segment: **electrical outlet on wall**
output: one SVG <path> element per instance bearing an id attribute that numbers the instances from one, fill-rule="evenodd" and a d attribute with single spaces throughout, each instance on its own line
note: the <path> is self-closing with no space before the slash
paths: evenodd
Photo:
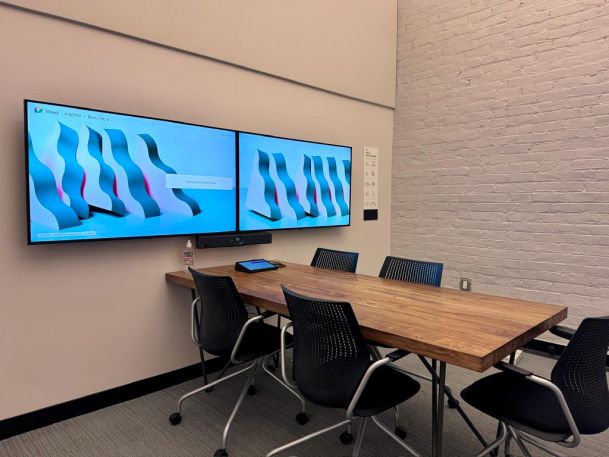
<path id="1" fill-rule="evenodd" d="M 465 291 L 470 291 L 471 289 L 471 279 L 465 278 L 460 278 L 459 285 L 459 289 Z"/>

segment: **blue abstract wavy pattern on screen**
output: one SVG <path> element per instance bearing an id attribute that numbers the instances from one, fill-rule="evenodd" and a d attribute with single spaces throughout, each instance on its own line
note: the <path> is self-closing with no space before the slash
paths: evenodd
<path id="1" fill-rule="evenodd" d="M 111 152 L 114 159 L 123 168 L 127 178 L 127 186 L 133 198 L 138 202 L 142 209 L 144 218 L 160 216 L 160 209 L 158 205 L 150 196 L 146 187 L 146 180 L 142 171 L 131 159 L 129 155 L 126 137 L 122 131 L 118 129 L 105 129 L 109 138 L 111 147 Z"/>
<path id="2" fill-rule="evenodd" d="M 164 163 L 161 159 L 158 153 L 158 149 L 153 137 L 148 134 L 138 134 L 143 139 L 147 146 L 149 155 L 153 164 L 163 171 L 168 174 L 177 174 L 175 170 Z M 179 188 L 172 188 L 171 190 L 175 196 L 189 205 L 192 211 L 193 215 L 199 214 L 201 211 L 197 201 L 187 195 Z"/>
<path id="3" fill-rule="evenodd" d="M 310 206 L 309 213 L 310 217 L 317 217 L 319 214 L 319 212 L 315 198 L 315 185 L 313 180 L 311 171 L 312 163 L 311 158 L 305 154 L 303 154 L 303 167 L 302 171 L 306 181 L 306 204 Z"/>
<path id="4" fill-rule="evenodd" d="M 74 210 L 63 202 L 58 194 L 55 179 L 50 169 L 40 162 L 33 150 L 31 138 L 28 133 L 28 156 L 30 176 L 33 185 L 30 191 L 30 200 L 32 205 L 36 205 L 36 210 L 32 216 L 32 220 L 58 229 L 62 229 L 81 225 L 78 217 Z"/>
<path id="5" fill-rule="evenodd" d="M 328 167 L 330 178 L 334 186 L 335 194 L 335 199 L 338 206 L 339 206 L 341 215 L 346 215 L 350 212 L 347 204 L 344 198 L 343 184 L 338 175 L 336 160 L 334 157 L 328 157 L 327 159 Z"/>
<path id="6" fill-rule="evenodd" d="M 84 171 L 76 159 L 76 153 L 78 145 L 78 134 L 72 129 L 60 122 L 60 132 L 57 144 L 57 151 L 64 160 L 64 169 L 62 183 L 62 187 L 69 198 L 71 207 L 77 214 L 81 218 L 87 218 L 89 215 L 89 208 L 87 203 L 83 198 L 81 194 L 81 189 L 84 177 Z"/>
<path id="7" fill-rule="evenodd" d="M 235 132 L 179 123 L 27 101 L 29 188 L 30 239 L 31 243 L 90 239 L 119 238 L 226 232 L 236 230 L 236 184 Z"/>
<path id="8" fill-rule="evenodd" d="M 258 149 L 258 171 L 263 181 L 264 187 L 263 195 L 264 201 L 269 208 L 268 218 L 275 220 L 279 219 L 281 216 L 280 210 L 275 200 L 275 184 L 270 175 L 270 158 L 268 154 Z"/>
<path id="9" fill-rule="evenodd" d="M 285 158 L 283 154 L 274 153 L 272 158 L 274 158 L 278 176 L 285 188 L 287 201 L 295 213 L 296 219 L 300 220 L 306 216 L 304 209 L 300 203 L 299 203 L 294 182 L 290 177 L 287 171 L 287 167 Z"/>
<path id="10" fill-rule="evenodd" d="M 112 169 L 104 160 L 102 156 L 102 136 L 97 132 L 89 127 L 87 127 L 89 131 L 88 149 L 91 156 L 98 162 L 100 170 L 99 173 L 99 187 L 106 195 L 110 202 L 110 206 L 108 210 L 121 216 L 125 215 L 126 211 L 124 203 L 115 195 L 114 187 L 115 175 Z"/>
<path id="11" fill-rule="evenodd" d="M 346 147 L 299 141 L 246 133 L 239 133 L 239 153 L 240 183 L 239 197 L 240 219 L 240 231 L 349 225 L 350 219 L 350 195 L 351 149 Z"/>

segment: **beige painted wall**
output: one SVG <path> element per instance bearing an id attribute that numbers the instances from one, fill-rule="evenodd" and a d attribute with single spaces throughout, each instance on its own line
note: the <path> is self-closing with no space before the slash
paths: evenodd
<path id="1" fill-rule="evenodd" d="M 2 60 L 0 103 L 0 146 L 3 158 L 0 170 L 0 282 L 0 419 L 23 413 L 196 363 L 197 353 L 188 336 L 189 292 L 164 283 L 164 272 L 179 269 L 181 250 L 186 238 L 102 242 L 68 245 L 26 246 L 22 98 L 32 98 L 313 140 L 352 145 L 354 149 L 353 174 L 353 227 L 275 234 L 273 245 L 227 249 L 197 250 L 197 266 L 231 263 L 242 258 L 265 257 L 308 263 L 317 245 L 361 251 L 359 272 L 376 274 L 389 248 L 391 152 L 393 111 L 193 56 L 62 21 L 0 6 L 0 45 Z M 362 146 L 379 146 L 381 153 L 380 221 L 362 222 Z M 379 75 L 379 79 L 368 83 L 385 85 L 386 75 Z"/>
<path id="2" fill-rule="evenodd" d="M 9 0 L 8 3 L 37 10 L 186 50 L 318 87 L 392 107 L 395 102 L 395 68 L 396 0 L 249 0 L 115 0 L 107 1 L 57 0 Z"/>
<path id="3" fill-rule="evenodd" d="M 577 325 L 584 316 L 608 315 L 609 298 L 609 58 L 609 4 L 604 1 L 541 0 L 472 2 L 465 0 L 399 1 L 397 106 L 395 116 L 393 164 L 392 254 L 445 262 L 444 286 L 456 287 L 461 276 L 473 279 L 473 290 L 549 302 L 569 305 L 569 324 Z"/>

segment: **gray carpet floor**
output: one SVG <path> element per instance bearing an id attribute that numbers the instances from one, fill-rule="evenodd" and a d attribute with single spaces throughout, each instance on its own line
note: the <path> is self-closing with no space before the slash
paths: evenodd
<path id="1" fill-rule="evenodd" d="M 200 386 L 202 381 L 198 379 L 177 386 L 24 434 L 0 441 L 0 456 L 31 457 L 59 456 L 74 457 L 102 456 L 121 457 L 142 457 L 159 456 L 176 457 L 211 456 L 220 445 L 223 426 L 245 381 L 245 377 L 238 377 L 220 386 L 211 394 L 200 394 L 185 403 L 182 423 L 177 426 L 170 426 L 166 417 L 174 411 L 178 397 Z M 309 405 L 310 422 L 302 427 L 293 420 L 299 406 L 294 398 L 262 372 L 257 379 L 258 394 L 247 398 L 234 423 L 229 436 L 229 457 L 246 457 L 263 456 L 272 449 L 301 436 L 342 420 L 344 412 Z M 431 386 L 423 381 L 420 393 L 401 406 L 402 422 L 408 430 L 407 442 L 425 456 L 430 455 L 431 417 Z M 446 409 L 444 439 L 444 456 L 449 457 L 463 457 L 475 455 L 480 449 L 479 444 L 455 410 Z M 281 454 L 281 456 L 317 457 L 346 456 L 351 454 L 351 447 L 340 444 L 337 432 L 331 432 Z M 397 457 L 407 454 L 372 424 L 367 427 L 361 453 L 362 457 Z M 562 450 L 567 456 L 604 457 L 609 456 L 609 431 L 595 436 L 584 436 L 582 446 L 572 450 Z M 482 375 L 449 366 L 447 381 L 455 393 Z M 530 354 L 523 354 L 518 364 L 547 377 L 555 361 Z M 492 438 L 496 430 L 496 423 L 464 404 L 465 409 L 485 437 Z M 410 355 L 400 363 L 408 369 L 424 374 L 424 369 L 416 357 Z M 392 415 L 388 414 L 382 418 L 391 424 Z M 548 455 L 533 449 L 533 456 Z"/>

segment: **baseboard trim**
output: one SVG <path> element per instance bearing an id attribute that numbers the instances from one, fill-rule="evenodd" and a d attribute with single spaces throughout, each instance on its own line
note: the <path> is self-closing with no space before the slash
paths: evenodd
<path id="1" fill-rule="evenodd" d="M 201 364 L 197 363 L 173 371 L 137 381 L 121 386 L 34 411 L 0 421 L 0 440 L 14 436 L 88 413 L 145 395 L 188 381 L 202 376 Z M 205 361 L 206 373 L 213 373 L 221 370 L 226 362 L 224 359 L 218 357 Z"/>

